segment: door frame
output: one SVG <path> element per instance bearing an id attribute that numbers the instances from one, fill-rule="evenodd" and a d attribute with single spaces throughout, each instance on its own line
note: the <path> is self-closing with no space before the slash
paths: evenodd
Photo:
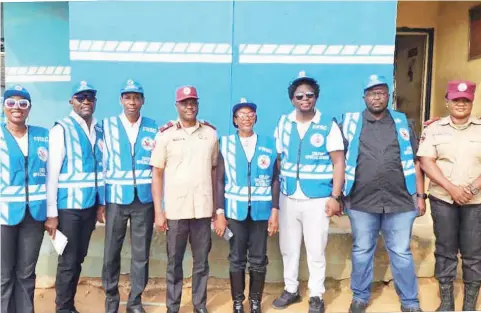
<path id="1" fill-rule="evenodd" d="M 434 41 L 434 28 L 420 28 L 398 27 L 396 30 L 396 35 L 422 35 L 426 36 L 426 56 L 424 66 L 424 75 L 423 86 L 422 91 L 424 100 L 422 106 L 423 113 L 421 114 L 421 118 L 422 122 L 430 119 L 432 84 L 433 59 Z"/>

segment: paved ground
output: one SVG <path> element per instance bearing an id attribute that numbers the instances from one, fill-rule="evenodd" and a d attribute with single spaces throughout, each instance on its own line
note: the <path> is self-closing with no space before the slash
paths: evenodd
<path id="1" fill-rule="evenodd" d="M 82 313 L 104 313 L 104 294 L 98 279 L 81 281 L 76 300 L 78 310 Z M 328 280 L 326 284 L 327 291 L 325 296 L 326 312 L 347 312 L 351 299 L 351 293 L 349 287 L 349 280 L 337 281 Z M 372 302 L 368 308 L 368 312 L 399 312 L 399 301 L 394 289 L 393 282 L 387 283 L 378 283 L 373 286 Z M 211 279 L 209 284 L 208 307 L 210 313 L 231 313 L 231 302 L 228 281 Z M 150 282 L 147 290 L 143 298 L 144 303 L 150 304 L 145 306 L 147 313 L 165 313 L 165 285 L 163 280 L 156 280 Z M 308 299 L 304 297 L 303 302 L 281 311 L 271 308 L 272 301 L 282 290 L 282 285 L 276 284 L 266 284 L 265 295 L 263 299 L 263 313 L 307 313 L 308 307 Z M 419 284 L 421 306 L 425 312 L 434 311 L 439 303 L 437 282 L 433 279 L 420 279 Z M 55 294 L 54 289 L 36 289 L 36 313 L 51 313 L 55 312 L 54 300 Z M 186 280 L 183 297 L 181 313 L 189 313 L 193 311 L 190 301 L 190 282 Z M 458 282 L 456 286 L 456 311 L 461 311 L 462 303 L 462 285 Z M 121 291 L 122 302 L 128 297 L 128 283 L 123 276 Z M 301 290 L 303 296 L 307 290 L 304 283 Z M 125 313 L 125 306 L 122 305 L 119 313 Z M 481 309 L 481 299 L 479 299 L 477 308 Z"/>

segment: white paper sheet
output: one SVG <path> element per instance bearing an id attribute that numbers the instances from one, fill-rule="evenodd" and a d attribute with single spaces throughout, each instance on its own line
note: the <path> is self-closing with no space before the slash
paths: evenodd
<path id="1" fill-rule="evenodd" d="M 49 236 L 56 251 L 59 255 L 62 255 L 65 248 L 68 242 L 68 240 L 66 236 L 57 229 L 55 233 L 55 239 L 51 239 L 53 238 L 50 236 Z"/>

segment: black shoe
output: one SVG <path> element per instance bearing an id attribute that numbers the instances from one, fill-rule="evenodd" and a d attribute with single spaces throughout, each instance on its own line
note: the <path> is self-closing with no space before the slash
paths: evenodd
<path id="1" fill-rule="evenodd" d="M 401 306 L 401 311 L 404 312 L 424 312 L 420 309 L 422 308 L 416 307 L 418 308 L 408 308 Z"/>
<path id="2" fill-rule="evenodd" d="M 454 294 L 454 287 L 452 282 L 450 283 L 444 284 L 440 284 L 439 287 L 440 296 L 441 300 L 440 306 L 438 307 L 436 311 L 455 311 Z"/>
<path id="3" fill-rule="evenodd" d="M 135 307 L 127 308 L 127 313 L 146 313 L 146 312 L 143 308 L 142 306 L 137 306 L 139 307 Z"/>
<path id="4" fill-rule="evenodd" d="M 310 297 L 309 302 L 309 309 L 308 313 L 324 313 L 324 311 L 325 309 L 323 300 L 316 296 L 317 297 Z"/>
<path id="5" fill-rule="evenodd" d="M 208 313 L 207 309 L 205 308 L 202 308 L 198 309 L 194 309 L 193 313 Z"/>
<path id="6" fill-rule="evenodd" d="M 262 313 L 261 306 L 264 287 L 266 272 L 250 271 L 249 299 L 250 311 L 252 313 Z"/>
<path id="7" fill-rule="evenodd" d="M 272 306 L 276 309 L 284 309 L 286 308 L 292 304 L 301 302 L 301 298 L 298 291 L 295 292 L 297 293 L 291 293 L 285 290 L 284 290 L 282 294 L 276 299 L 273 302 Z"/>
<path id="8" fill-rule="evenodd" d="M 244 313 L 243 301 L 245 300 L 244 292 L 245 288 L 245 271 L 237 271 L 235 272 L 230 272 L 230 276 L 231 294 L 233 302 L 233 313 Z"/>
<path id="9" fill-rule="evenodd" d="M 349 310 L 349 313 L 365 313 L 366 311 L 367 305 L 368 304 L 362 303 L 358 301 L 353 300 L 351 303 Z"/>
<path id="10" fill-rule="evenodd" d="M 465 283 L 464 286 L 464 294 L 463 307 L 463 311 L 476 311 L 476 305 L 480 287 L 480 283 Z"/>

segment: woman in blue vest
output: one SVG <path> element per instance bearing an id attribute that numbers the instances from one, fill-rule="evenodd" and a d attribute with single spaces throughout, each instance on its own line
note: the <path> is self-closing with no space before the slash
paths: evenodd
<path id="1" fill-rule="evenodd" d="M 268 260 L 267 255 L 267 238 L 278 231 L 278 210 L 279 192 L 278 169 L 275 162 L 277 156 L 274 139 L 255 134 L 253 127 L 257 120 L 256 110 L 257 106 L 243 99 L 233 107 L 233 124 L 238 130 L 237 134 L 220 137 L 220 149 L 217 172 L 217 183 L 215 231 L 220 236 L 224 236 L 228 224 L 233 236 L 230 239 L 230 279 L 234 313 L 243 313 L 246 262 L 249 261 L 249 268 L 250 280 L 249 293 L 250 313 L 261 313 L 261 303 Z"/>
<path id="2" fill-rule="evenodd" d="M 44 222 L 46 218 L 46 163 L 48 155 L 48 129 L 25 124 L 31 108 L 31 98 L 29 92 L 21 86 L 17 85 L 7 89 L 4 93 L 4 101 L 3 106 L 6 122 L 0 126 L 0 159 L 1 163 L 0 174 L 0 185 L 1 263 L 1 313 L 34 313 L 35 270 L 44 233 Z"/>

